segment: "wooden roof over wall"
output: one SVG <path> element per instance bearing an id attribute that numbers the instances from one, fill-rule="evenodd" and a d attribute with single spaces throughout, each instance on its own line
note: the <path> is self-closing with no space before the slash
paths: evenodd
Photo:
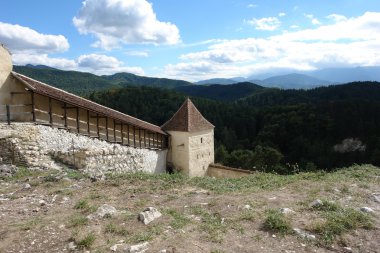
<path id="1" fill-rule="evenodd" d="M 15 78 L 23 83 L 32 91 L 38 94 L 55 99 L 56 100 L 90 111 L 116 120 L 124 123 L 154 132 L 162 134 L 167 135 L 160 127 L 144 121 L 122 113 L 112 109 L 83 98 L 41 82 L 15 72 L 12 72 L 12 74 Z"/>

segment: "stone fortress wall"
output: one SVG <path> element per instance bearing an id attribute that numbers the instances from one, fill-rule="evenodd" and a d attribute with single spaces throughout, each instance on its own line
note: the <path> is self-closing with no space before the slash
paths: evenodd
<path id="1" fill-rule="evenodd" d="M 31 123 L 15 123 L 8 125 L 4 123 L 0 123 L 0 163 L 11 164 L 32 168 L 43 169 L 59 169 L 64 165 L 68 165 L 89 174 L 92 177 L 101 178 L 108 173 L 114 174 L 114 173 L 137 172 L 158 173 L 165 172 L 166 168 L 166 160 L 167 150 L 161 150 L 141 149 L 109 143 L 105 141 L 71 133 L 66 130 L 48 127 Z"/>

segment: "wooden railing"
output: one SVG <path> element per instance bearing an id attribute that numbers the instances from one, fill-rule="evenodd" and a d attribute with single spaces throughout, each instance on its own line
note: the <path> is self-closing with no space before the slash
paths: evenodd
<path id="1" fill-rule="evenodd" d="M 91 122 L 90 112 L 87 110 L 87 120 L 81 120 L 78 113 L 76 118 L 70 117 L 65 113 L 64 115 L 53 113 L 51 109 L 47 111 L 37 108 L 28 104 L 22 105 L 0 105 L 0 122 L 7 122 L 9 125 L 13 122 L 33 122 L 36 124 L 49 126 L 67 130 L 82 135 L 92 138 L 96 138 L 104 140 L 108 142 L 121 144 L 122 145 L 148 149 L 166 149 L 168 141 L 167 137 L 159 133 L 155 133 L 138 127 L 111 119 L 97 114 L 92 116 L 92 117 L 97 119 L 95 124 Z M 99 118 L 106 118 L 106 126 L 99 126 Z M 108 120 L 113 120 L 112 128 L 108 126 Z M 30 117 L 25 117 L 25 115 L 30 115 Z M 62 122 L 64 123 L 57 122 L 57 119 Z M 43 117 L 39 116 L 46 115 Z"/>

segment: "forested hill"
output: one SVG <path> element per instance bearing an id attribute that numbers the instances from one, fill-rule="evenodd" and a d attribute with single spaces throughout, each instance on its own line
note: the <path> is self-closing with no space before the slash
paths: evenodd
<path id="1" fill-rule="evenodd" d="M 213 99 L 215 100 L 228 101 L 234 101 L 248 96 L 254 93 L 259 93 L 267 88 L 248 82 L 239 83 L 228 85 L 211 85 L 207 86 L 199 85 L 187 86 L 183 86 L 175 88 L 175 90 L 190 96 L 194 96 Z"/>
<path id="2" fill-rule="evenodd" d="M 350 84 L 316 89 L 308 91 L 293 91 L 275 90 L 275 101 L 288 101 L 281 104 L 275 104 L 272 99 L 266 106 L 263 101 L 259 102 L 264 106 L 258 106 L 243 99 L 233 102 L 227 102 L 196 97 L 192 97 L 193 102 L 207 119 L 216 126 L 215 130 L 216 146 L 216 160 L 230 166 L 252 169 L 253 167 L 287 173 L 291 171 L 321 169 L 331 169 L 357 163 L 372 163 L 380 166 L 380 88 L 380 83 L 352 83 Z M 127 87 L 127 88 L 98 92 L 91 94 L 90 99 L 155 124 L 161 125 L 172 116 L 183 102 L 186 95 L 175 91 L 144 87 Z"/>
<path id="3" fill-rule="evenodd" d="M 13 66 L 14 71 L 25 75 L 48 84 L 76 94 L 83 95 L 89 94 L 91 92 L 99 90 L 107 90 L 113 88 L 131 86 L 147 86 L 165 88 L 173 88 L 181 86 L 186 86 L 193 85 L 192 83 L 180 80 L 161 78 L 156 78 L 140 76 L 128 73 L 119 73 L 112 75 L 108 75 L 98 76 L 90 73 L 74 71 L 65 71 L 52 68 L 45 66 Z"/>

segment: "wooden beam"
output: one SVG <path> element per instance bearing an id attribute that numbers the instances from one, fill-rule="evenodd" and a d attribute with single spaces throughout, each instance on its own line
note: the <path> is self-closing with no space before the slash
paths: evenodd
<path id="1" fill-rule="evenodd" d="M 66 103 L 64 103 L 64 108 L 63 106 L 64 112 L 64 127 L 67 128 L 67 116 Z"/>
<path id="2" fill-rule="evenodd" d="M 142 145 L 142 141 L 141 134 L 141 130 L 139 127 L 139 146 L 141 149 Z"/>
<path id="3" fill-rule="evenodd" d="M 97 121 L 96 119 L 97 133 L 98 138 L 100 136 L 99 133 L 99 118 L 100 117 L 96 117 Z M 98 114 L 96 115 L 98 116 Z"/>
<path id="4" fill-rule="evenodd" d="M 102 118 L 108 118 L 105 116 L 99 116 L 97 113 L 97 116 L 91 116 L 91 118 L 99 118 L 97 119 Z"/>
<path id="5" fill-rule="evenodd" d="M 61 108 L 66 109 L 75 109 L 78 107 L 76 106 L 67 106 L 65 102 L 65 104 L 64 107 Z"/>
<path id="6" fill-rule="evenodd" d="M 146 148 L 146 130 L 145 129 L 143 130 L 144 134 L 144 148 Z"/>
<path id="7" fill-rule="evenodd" d="M 32 116 L 33 122 L 36 122 L 35 106 L 35 99 L 34 92 L 31 92 L 31 96 L 32 108 Z"/>
<path id="8" fill-rule="evenodd" d="M 136 130 L 134 125 L 133 127 L 133 144 L 135 148 L 136 146 L 136 137 L 135 132 Z"/>
<path id="9" fill-rule="evenodd" d="M 106 128 L 105 126 L 106 132 L 106 140 L 109 141 L 108 127 L 108 117 L 106 117 Z"/>
<path id="10" fill-rule="evenodd" d="M 113 134 L 114 140 L 116 143 L 116 129 L 115 120 L 113 120 Z"/>
<path id="11" fill-rule="evenodd" d="M 49 96 L 49 112 L 48 110 L 49 118 L 49 122 L 52 126 L 53 123 L 53 119 L 52 108 L 52 100 Z"/>
<path id="12" fill-rule="evenodd" d="M 79 107 L 76 107 L 76 117 L 77 129 L 77 133 L 80 133 L 80 128 L 79 113 Z"/>
<path id="13" fill-rule="evenodd" d="M 87 132 L 89 136 L 90 134 L 90 111 L 87 110 Z"/>
<path id="14" fill-rule="evenodd" d="M 130 145 L 130 127 L 131 126 L 127 125 L 127 133 L 128 139 L 127 140 L 127 144 Z"/>
<path id="15" fill-rule="evenodd" d="M 29 93 L 33 91 L 28 90 L 30 91 L 16 92 L 10 92 L 12 96 L 13 95 L 20 95 L 31 94 Z"/>
<path id="16" fill-rule="evenodd" d="M 123 146 L 124 144 L 124 139 L 123 136 L 124 138 L 123 132 L 124 128 L 124 124 L 122 122 L 121 125 L 121 142 Z"/>

